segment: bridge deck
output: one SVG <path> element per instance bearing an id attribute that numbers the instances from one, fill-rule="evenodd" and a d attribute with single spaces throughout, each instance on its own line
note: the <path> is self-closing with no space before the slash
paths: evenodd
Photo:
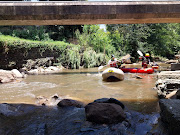
<path id="1" fill-rule="evenodd" d="M 158 1 L 150 2 L 139 2 L 141 1 L 133 2 L 76 2 L 71 2 L 0 2 L 0 25 L 66 25 L 89 24 L 121 24 L 126 23 L 124 24 L 139 23 L 180 23 L 180 1 L 164 1 L 156 2 Z"/>

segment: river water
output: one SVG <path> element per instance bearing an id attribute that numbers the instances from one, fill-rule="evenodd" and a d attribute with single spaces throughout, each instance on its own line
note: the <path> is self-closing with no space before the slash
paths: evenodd
<path id="1" fill-rule="evenodd" d="M 87 69 L 69 70 L 65 69 L 61 72 L 56 74 L 44 75 L 29 75 L 27 78 L 10 83 L 0 85 L 0 103 L 21 103 L 36 104 L 36 97 L 39 96 L 51 97 L 52 95 L 57 94 L 63 97 L 68 97 L 82 101 L 86 103 L 92 102 L 94 100 L 100 98 L 115 98 L 125 103 L 130 109 L 142 112 L 155 112 L 159 111 L 158 107 L 158 103 L 157 92 L 152 88 L 155 87 L 155 82 L 157 77 L 156 73 L 152 74 L 137 74 L 143 78 L 141 79 L 135 79 L 135 74 L 125 73 L 125 77 L 124 81 L 114 82 L 106 82 L 102 81 L 101 73 L 103 72 L 98 72 L 98 68 L 90 68 L 92 69 Z M 130 66 L 133 67 L 133 65 Z"/>
<path id="2" fill-rule="evenodd" d="M 10 104 L 1 104 L 2 112 L 5 111 L 3 115 L 13 115 L 4 118 L 1 114 L 0 123 L 0 134 L 38 134 L 40 133 L 49 135 L 51 134 L 55 135 L 64 134 L 90 135 L 95 134 L 123 134 L 148 135 L 152 134 L 167 135 L 167 131 L 162 125 L 159 112 L 160 112 L 158 101 L 157 92 L 153 88 L 157 79 L 157 73 L 151 74 L 136 74 L 143 79 L 136 79 L 135 74 L 125 73 L 125 78 L 123 81 L 115 82 L 104 82 L 101 75 L 102 71 L 98 72 L 98 68 L 87 69 L 71 70 L 65 69 L 56 74 L 42 75 L 30 75 L 23 79 L 10 83 L 4 84 L 0 84 L 0 103 L 12 103 Z M 126 121 L 115 125 L 93 124 L 89 123 L 86 119 L 84 108 L 63 108 L 55 106 L 37 106 L 37 101 L 36 97 L 40 96 L 44 96 L 48 98 L 55 94 L 57 94 L 61 97 L 71 98 L 82 101 L 85 103 L 89 103 L 98 98 L 115 98 L 121 101 L 125 104 L 125 108 L 126 120 L 130 123 L 130 127 Z M 140 65 L 132 65 L 128 67 L 140 67 Z M 166 69 L 168 65 L 164 65 L 160 68 Z"/>

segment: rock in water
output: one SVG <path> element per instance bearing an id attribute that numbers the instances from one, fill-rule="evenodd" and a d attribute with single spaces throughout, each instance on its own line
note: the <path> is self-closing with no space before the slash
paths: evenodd
<path id="1" fill-rule="evenodd" d="M 57 105 L 60 107 L 65 107 L 72 106 L 80 108 L 83 108 L 84 106 L 85 105 L 81 102 L 76 100 L 68 99 L 64 99 L 60 101 Z"/>
<path id="2" fill-rule="evenodd" d="M 94 100 L 94 102 L 101 103 L 113 103 L 121 106 L 123 110 L 125 108 L 124 104 L 118 100 L 114 98 L 100 98 L 102 99 L 98 99 Z"/>
<path id="3" fill-rule="evenodd" d="M 85 107 L 86 117 L 88 121 L 97 123 L 102 124 L 110 124 L 122 122 L 126 117 L 124 112 L 121 106 L 118 105 L 113 103 L 100 103 L 92 102 L 94 103 L 90 103 L 86 106 Z"/>
<path id="4" fill-rule="evenodd" d="M 13 75 L 11 71 L 1 70 L 0 71 L 0 83 L 5 83 L 10 82 L 14 80 L 15 80 L 16 77 Z"/>
<path id="5" fill-rule="evenodd" d="M 22 78 L 24 76 L 16 69 L 15 69 L 11 70 L 11 71 L 16 78 Z"/>

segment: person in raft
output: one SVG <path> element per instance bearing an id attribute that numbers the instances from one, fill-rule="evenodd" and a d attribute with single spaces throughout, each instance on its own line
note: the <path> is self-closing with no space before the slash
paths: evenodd
<path id="1" fill-rule="evenodd" d="M 110 65 L 110 67 L 114 67 L 119 68 L 121 67 L 122 61 L 116 60 L 118 59 L 113 56 L 115 55 L 111 55 L 111 59 L 109 60 L 108 65 Z"/>
<path id="2" fill-rule="evenodd" d="M 150 57 L 149 53 L 146 53 L 144 58 L 141 59 L 143 59 L 142 62 L 142 67 L 144 68 L 148 68 L 148 64 L 150 64 Z"/>

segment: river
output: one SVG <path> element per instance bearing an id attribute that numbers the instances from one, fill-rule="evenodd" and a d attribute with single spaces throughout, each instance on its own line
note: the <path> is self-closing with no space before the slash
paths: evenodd
<path id="1" fill-rule="evenodd" d="M 136 79 L 135 74 L 125 73 L 125 78 L 123 81 L 115 82 L 104 82 L 101 75 L 102 71 L 98 72 L 98 68 L 91 68 L 89 69 L 85 69 L 71 70 L 65 69 L 58 73 L 46 75 L 30 75 L 23 79 L 11 83 L 1 84 L 0 91 L 0 103 L 11 103 L 9 104 L 0 104 L 5 116 L 1 115 L 0 120 L 0 134 L 45 134 L 49 135 L 51 134 L 55 135 L 64 134 L 64 135 L 71 134 L 83 135 L 102 134 L 123 134 L 148 135 L 152 134 L 167 135 L 166 129 L 162 126 L 159 112 L 160 112 L 158 101 L 157 92 L 153 88 L 157 79 L 157 73 L 151 74 L 137 74 L 143 79 Z M 61 97 L 66 97 L 76 99 L 86 103 L 92 102 L 94 100 L 100 98 L 115 98 L 121 101 L 125 104 L 125 108 L 126 118 L 130 125 L 126 122 L 113 125 L 96 124 L 92 124 L 86 120 L 84 108 L 64 108 L 53 106 L 37 106 L 37 102 L 36 97 L 41 96 L 50 97 L 55 94 L 57 94 Z M 132 65 L 129 67 L 140 67 L 140 65 Z M 160 67 L 166 69 L 167 68 L 167 64 Z"/>
<path id="2" fill-rule="evenodd" d="M 158 106 L 158 99 L 156 90 L 154 90 L 156 78 L 156 73 L 152 74 L 137 74 L 143 78 L 141 79 L 136 79 L 134 74 L 129 73 L 125 73 L 125 77 L 124 81 L 114 82 L 106 82 L 102 81 L 101 71 L 99 73 L 97 68 L 92 68 L 88 69 L 84 69 L 70 70 L 65 69 L 61 72 L 56 74 L 44 75 L 29 75 L 27 78 L 10 83 L 5 84 L 1 84 L 0 91 L 0 103 L 21 103 L 36 104 L 36 97 L 40 96 L 44 96 L 48 98 L 53 95 L 56 94 L 63 97 L 67 97 L 79 100 L 87 103 L 91 102 L 96 99 L 101 98 L 111 98 L 109 97 L 115 98 L 125 103 L 130 109 L 142 112 L 150 112 L 155 111 L 155 112 L 159 111 Z M 155 106 L 157 107 L 152 110 L 151 108 Z M 130 66 L 133 67 L 133 65 Z"/>

